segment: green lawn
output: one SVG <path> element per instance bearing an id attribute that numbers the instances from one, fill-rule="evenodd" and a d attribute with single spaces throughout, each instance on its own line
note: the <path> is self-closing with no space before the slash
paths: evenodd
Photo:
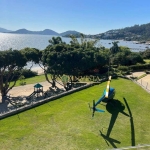
<path id="1" fill-rule="evenodd" d="M 39 75 L 34 77 L 28 78 L 27 78 L 23 81 L 17 80 L 15 87 L 16 86 L 20 86 L 21 81 L 22 82 L 26 82 L 26 84 L 32 84 L 41 82 L 46 81 L 45 75 Z M 90 79 L 87 77 L 83 78 L 81 78 L 80 81 L 83 82 L 93 82 L 88 80 Z M 11 85 L 15 82 L 11 82 L 11 84 L 9 85 Z M 92 76 L 91 79 L 94 79 Z M 60 80 L 58 77 L 57 80 Z M 50 79 L 51 81 L 51 78 Z"/>
<path id="2" fill-rule="evenodd" d="M 27 78 L 23 81 L 27 83 L 25 84 L 32 84 L 40 82 L 46 81 L 45 76 L 46 75 L 39 75 L 34 77 L 28 78 Z M 17 81 L 15 86 L 20 86 L 21 81 L 19 80 Z M 14 84 L 13 83 L 12 81 L 10 85 Z"/>
<path id="3" fill-rule="evenodd" d="M 121 79 L 113 79 L 110 86 L 116 88 L 116 94 L 115 98 L 117 107 L 112 107 L 109 103 L 107 106 L 101 105 L 97 106 L 107 112 L 103 113 L 95 113 L 95 116 L 92 120 L 91 115 L 91 111 L 89 110 L 88 103 L 92 103 L 93 99 L 97 100 L 102 94 L 103 90 L 106 86 L 106 82 L 67 96 L 62 98 L 45 104 L 35 108 L 2 120 L 0 122 L 0 140 L 1 150 L 70 150 L 101 150 L 110 149 L 116 147 L 124 147 L 141 144 L 150 144 L 150 121 L 149 117 L 150 105 L 149 94 L 140 87 L 129 80 Z M 102 134 L 101 136 L 100 131 Z"/>

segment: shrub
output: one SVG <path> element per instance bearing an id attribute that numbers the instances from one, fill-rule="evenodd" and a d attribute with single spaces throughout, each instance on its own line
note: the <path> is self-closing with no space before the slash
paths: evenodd
<path id="1" fill-rule="evenodd" d="M 29 78 L 32 77 L 37 76 L 37 72 L 26 69 L 23 69 L 22 74 L 25 78 Z"/>
<path id="2" fill-rule="evenodd" d="M 150 69 L 150 64 L 139 64 L 137 65 L 133 65 L 128 67 L 134 71 L 141 70 L 145 70 Z"/>
<path id="3" fill-rule="evenodd" d="M 21 72 L 21 76 L 24 76 L 24 78 L 28 78 L 33 77 L 37 75 L 37 72 L 32 71 L 27 69 L 23 69 Z M 20 76 L 20 72 L 16 71 L 13 73 L 12 73 L 8 80 L 9 81 L 13 81 L 19 78 Z M 6 71 L 3 77 L 3 80 L 6 81 L 6 77 L 8 73 L 7 71 Z"/>
<path id="4" fill-rule="evenodd" d="M 119 66 L 118 69 L 122 71 L 128 71 L 130 69 L 126 66 Z"/>
<path id="5" fill-rule="evenodd" d="M 148 74 L 144 74 L 140 76 L 135 80 L 138 80 L 146 76 Z"/>

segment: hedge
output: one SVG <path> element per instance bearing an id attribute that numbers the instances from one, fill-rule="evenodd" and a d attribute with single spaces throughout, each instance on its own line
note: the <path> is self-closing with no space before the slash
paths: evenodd
<path id="1" fill-rule="evenodd" d="M 137 65 L 133 65 L 129 66 L 130 69 L 134 71 L 141 70 L 145 70 L 150 69 L 150 64 L 139 64 Z"/>

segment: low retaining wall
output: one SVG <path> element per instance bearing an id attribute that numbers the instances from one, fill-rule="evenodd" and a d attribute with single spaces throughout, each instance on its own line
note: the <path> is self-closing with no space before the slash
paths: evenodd
<path id="1" fill-rule="evenodd" d="M 19 113 L 33 108 L 43 104 L 57 99 L 70 94 L 77 92 L 84 89 L 88 88 L 92 86 L 97 85 L 103 82 L 107 81 L 107 78 L 103 78 L 105 79 L 100 80 L 100 82 L 96 82 L 84 85 L 80 87 L 73 89 L 69 91 L 66 91 L 57 95 L 53 96 L 40 100 L 36 102 L 31 103 L 33 104 L 22 106 L 24 107 L 20 107 L 13 110 L 11 110 L 3 114 L 0 114 L 0 120 L 10 116 L 15 115 Z M 131 80 L 130 78 L 123 76 L 117 76 L 117 77 L 125 78 L 126 79 Z M 115 78 L 116 76 L 111 76 L 113 77 L 111 78 Z M 135 82 L 134 80 L 131 81 Z"/>
<path id="2" fill-rule="evenodd" d="M 1 114 L 0 119 L 0 120 L 10 116 L 15 115 L 19 113 L 33 108 L 43 104 L 57 99 L 62 97 L 76 92 L 90 87 L 101 83 L 99 82 L 95 82 L 97 83 L 92 83 L 84 85 L 75 89 L 69 90 L 71 91 L 66 91 L 57 95 L 49 97 L 33 103 L 30 105 L 26 105 L 22 107 L 17 108 L 13 110 L 11 110 L 5 113 L 6 114 Z"/>

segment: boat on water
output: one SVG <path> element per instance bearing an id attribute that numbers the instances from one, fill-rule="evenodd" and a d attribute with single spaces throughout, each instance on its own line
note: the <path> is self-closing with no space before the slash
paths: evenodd
<path id="1" fill-rule="evenodd" d="M 141 43 L 137 41 L 133 41 L 134 44 L 139 44 Z"/>

